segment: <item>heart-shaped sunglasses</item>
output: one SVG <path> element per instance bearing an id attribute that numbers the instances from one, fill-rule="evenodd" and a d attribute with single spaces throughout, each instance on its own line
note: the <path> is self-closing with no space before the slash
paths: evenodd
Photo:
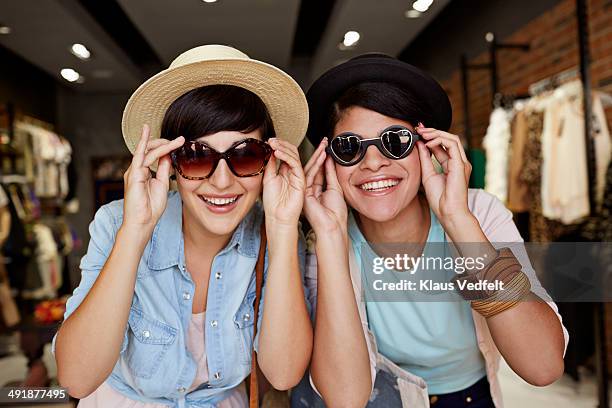
<path id="1" fill-rule="evenodd" d="M 331 138 L 326 150 L 338 164 L 345 166 L 353 166 L 362 160 L 365 155 L 367 148 L 371 145 L 375 145 L 383 155 L 391 159 L 396 160 L 402 159 L 409 155 L 419 137 L 417 133 L 401 125 L 393 125 L 384 129 L 378 137 L 365 139 L 353 132 L 345 132 Z"/>

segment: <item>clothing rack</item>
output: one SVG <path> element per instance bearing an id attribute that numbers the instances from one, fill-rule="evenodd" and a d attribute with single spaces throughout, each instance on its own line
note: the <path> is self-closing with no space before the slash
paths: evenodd
<path id="1" fill-rule="evenodd" d="M 595 188 L 594 183 L 596 171 L 595 154 L 595 146 L 592 117 L 592 93 L 590 67 L 591 59 L 589 44 L 589 33 L 588 0 L 575 0 L 575 6 L 578 30 L 577 37 L 579 52 L 579 67 L 567 70 L 553 76 L 534 83 L 529 87 L 529 91 L 532 95 L 563 82 L 572 77 L 579 76 L 583 87 L 583 101 L 588 183 L 588 192 L 590 211 L 590 215 L 594 216 L 596 212 Z M 490 70 L 491 84 L 492 105 L 496 106 L 504 98 L 499 96 L 498 85 L 497 53 L 499 49 L 515 49 L 525 52 L 530 50 L 529 44 L 505 44 L 497 42 L 494 34 L 489 33 L 486 38 L 489 43 L 490 62 L 483 64 L 469 64 L 464 53 L 460 59 L 464 113 L 464 133 L 468 149 L 471 145 L 471 130 L 469 114 L 468 81 L 468 71 L 473 70 Z M 595 304 L 594 310 L 595 332 L 595 353 L 597 372 L 598 408 L 609 408 L 609 400 L 607 358 L 605 326 L 605 313 L 604 304 L 600 302 Z M 607 100 L 608 104 L 612 103 L 612 98 L 608 95 Z"/>
<path id="2" fill-rule="evenodd" d="M 468 64 L 466 55 L 462 54 L 460 60 L 461 73 L 464 114 L 464 135 L 466 139 L 465 147 L 468 149 L 472 146 L 471 139 L 472 139 L 469 108 L 468 85 L 468 75 L 470 70 L 489 70 L 491 78 L 491 86 L 492 104 L 494 107 L 505 97 L 499 93 L 499 79 L 497 63 L 497 54 L 499 50 L 517 50 L 525 52 L 530 51 L 530 44 L 526 43 L 502 43 L 498 42 L 494 33 L 487 33 L 486 40 L 489 44 L 489 62 L 481 64 Z M 520 98 L 525 97 L 522 95 L 518 95 L 514 98 Z"/>
<path id="3" fill-rule="evenodd" d="M 572 68 L 546 78 L 534 83 L 529 86 L 529 95 L 537 95 L 549 90 L 553 90 L 563 83 L 571 79 L 578 77 L 579 73 L 579 68 Z"/>

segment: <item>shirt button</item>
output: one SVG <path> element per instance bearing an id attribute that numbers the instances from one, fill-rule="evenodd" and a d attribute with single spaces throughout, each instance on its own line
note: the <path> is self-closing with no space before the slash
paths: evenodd
<path id="1" fill-rule="evenodd" d="M 149 338 L 150 336 L 150 332 L 148 330 L 144 330 L 142 333 L 142 334 L 145 338 Z"/>
<path id="2" fill-rule="evenodd" d="M 217 327 L 218 323 L 216 320 L 212 320 L 210 324 L 211 324 L 212 327 Z"/>
<path id="3" fill-rule="evenodd" d="M 222 273 L 220 272 L 216 272 L 215 274 L 215 278 L 218 280 L 222 278 Z"/>
<path id="4" fill-rule="evenodd" d="M 215 372 L 214 374 L 214 378 L 217 380 L 219 380 L 221 377 L 221 373 L 219 372 Z"/>
<path id="5" fill-rule="evenodd" d="M 250 319 L 250 315 L 251 314 L 248 313 L 244 314 L 243 319 L 244 321 L 248 321 Z"/>
<path id="6" fill-rule="evenodd" d="M 186 292 L 184 292 L 183 295 L 183 299 L 188 300 L 192 297 L 191 296 L 190 293 Z"/>
<path id="7" fill-rule="evenodd" d="M 181 386 L 177 388 L 177 391 L 181 393 L 184 393 L 186 390 L 186 388 Z"/>

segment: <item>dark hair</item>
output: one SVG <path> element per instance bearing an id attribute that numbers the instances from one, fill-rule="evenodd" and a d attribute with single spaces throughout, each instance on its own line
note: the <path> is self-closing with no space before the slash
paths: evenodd
<path id="1" fill-rule="evenodd" d="M 328 115 L 329 121 L 326 134 L 332 136 L 333 129 L 342 117 L 344 111 L 351 107 L 358 106 L 377 112 L 381 114 L 408 122 L 414 126 L 419 122 L 423 122 L 426 126 L 434 121 L 433 116 L 425 110 L 413 94 L 402 88 L 390 83 L 384 82 L 363 82 L 348 88 L 336 101 L 332 106 L 330 114 Z"/>
<path id="2" fill-rule="evenodd" d="M 165 114 L 161 127 L 161 137 L 171 140 L 183 135 L 186 140 L 192 140 L 221 131 L 236 131 L 247 133 L 260 129 L 263 141 L 275 136 L 274 127 L 266 106 L 256 94 L 243 88 L 231 85 L 211 85 L 194 89 L 182 95 L 171 104 Z"/>

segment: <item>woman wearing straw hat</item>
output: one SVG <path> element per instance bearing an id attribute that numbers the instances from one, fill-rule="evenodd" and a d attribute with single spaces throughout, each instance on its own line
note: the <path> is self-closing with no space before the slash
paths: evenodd
<path id="1" fill-rule="evenodd" d="M 305 371 L 311 354 L 312 330 L 302 280 L 304 245 L 297 226 L 304 195 L 304 177 L 296 148 L 305 133 L 308 117 L 307 105 L 301 89 L 288 75 L 273 66 L 252 59 L 232 47 L 208 45 L 185 51 L 165 70 L 146 81 L 131 96 L 123 114 L 122 131 L 134 159 L 125 175 L 125 199 L 101 207 L 90 226 L 91 238 L 87 253 L 81 262 L 82 279 L 66 306 L 65 320 L 52 344 L 58 367 L 58 380 L 84 407 L 247 406 L 244 378 L 251 374 L 251 405 L 257 405 L 256 363 L 273 387 L 285 390 L 297 383 Z M 171 167 L 176 173 L 178 192 L 168 190 Z M 262 205 L 257 201 L 263 190 Z"/>
<path id="2" fill-rule="evenodd" d="M 563 374 L 563 357 L 568 338 L 556 307 L 538 281 L 510 213 L 498 200 L 483 191 L 467 189 L 471 169 L 458 137 L 447 132 L 451 123 L 451 107 L 446 93 L 436 81 L 419 69 L 384 54 L 366 54 L 330 69 L 315 82 L 307 93 L 310 110 L 308 137 L 317 148 L 305 168 L 307 184 L 304 211 L 316 235 L 316 261 L 308 257 L 306 277 L 316 312 L 311 379 L 328 406 L 415 407 L 502 407 L 502 400 L 496 375 L 501 354 L 516 373 L 532 385 L 547 385 Z M 306 378 L 292 394 L 294 400 L 308 401 L 311 407 L 323 406 Z M 432 160 L 432 154 L 441 166 L 437 171 Z M 338 252 L 338 247 L 345 248 L 343 257 Z"/>

